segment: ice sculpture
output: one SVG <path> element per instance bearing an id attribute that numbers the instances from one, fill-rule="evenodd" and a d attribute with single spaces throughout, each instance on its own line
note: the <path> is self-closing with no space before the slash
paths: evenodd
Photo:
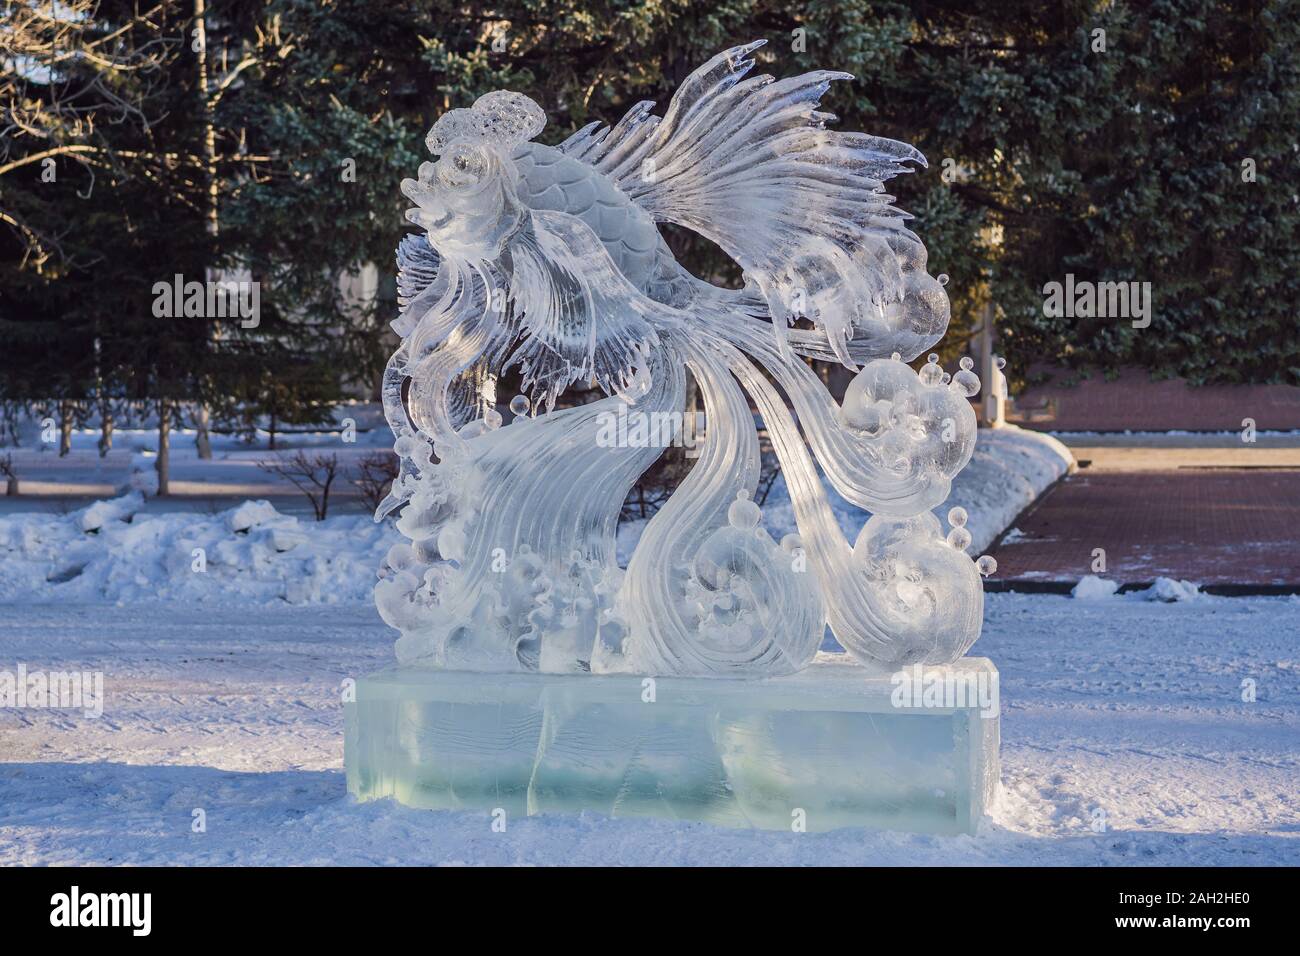
<path id="1" fill-rule="evenodd" d="M 389 363 L 382 392 L 402 468 L 376 519 L 400 509 L 397 526 L 409 540 L 390 550 L 375 593 L 380 614 L 396 629 L 398 662 L 464 671 L 771 677 L 795 673 L 812 661 L 827 626 L 855 659 L 878 670 L 956 661 L 980 635 L 983 592 L 960 509 L 953 510 L 947 535 L 932 514 L 972 455 L 977 423 L 968 400 L 980 387 L 967 362 L 951 377 L 932 360 L 915 373 L 907 364 L 943 337 L 950 314 L 943 283 L 926 272 L 927 252 L 882 184 L 925 158 L 912 146 L 864 134 L 830 131 L 818 101 L 844 73 L 819 71 L 783 80 L 749 75 L 759 41 L 722 52 L 688 77 L 660 118 L 641 102 L 611 128 L 591 123 L 554 148 L 534 142 L 547 117 L 528 96 L 499 90 L 440 117 L 426 139 L 436 159 L 402 184 L 419 231 L 398 248 L 401 345 Z M 615 560 L 615 533 L 621 505 L 635 482 L 663 451 L 661 444 L 599 441 L 609 417 L 619 412 L 652 422 L 681 417 L 688 369 L 703 398 L 708 436 L 690 474 L 647 526 L 625 571 Z M 760 449 L 750 402 L 764 420 L 792 498 L 799 533 L 777 543 L 762 528 L 755 493 Z M 656 227 L 673 222 L 713 240 L 744 269 L 744 288 L 728 290 L 695 277 L 676 262 Z M 821 474 L 840 496 L 873 514 L 850 544 L 832 516 Z M 856 372 L 842 403 L 836 403 L 806 360 L 841 363 Z M 517 366 L 527 393 L 509 401 L 510 421 L 497 410 L 496 381 Z M 555 407 L 566 387 L 596 382 L 607 397 L 578 407 Z"/>
<path id="2" fill-rule="evenodd" d="M 950 509 L 947 534 L 932 513 L 972 454 L 976 422 L 968 399 L 980 389 L 968 358 L 951 377 L 932 358 L 915 373 L 908 364 L 942 337 L 950 314 L 942 279 L 928 275 L 925 250 L 882 185 L 924 158 L 907 144 L 829 129 L 818 101 L 841 73 L 749 77 L 757 42 L 721 53 L 688 78 L 660 118 L 643 102 L 613 127 L 586 126 L 555 148 L 535 143 L 546 116 L 527 96 L 498 91 L 438 118 L 426 141 L 438 159 L 402 185 L 420 232 L 398 246 L 401 345 L 388 365 L 382 394 L 402 466 L 377 519 L 393 512 L 408 541 L 390 549 L 375 593 L 381 615 L 400 632 L 397 667 L 359 679 L 346 706 L 345 762 L 350 793 L 423 807 L 492 809 L 493 815 L 583 809 L 761 827 L 881 826 L 937 832 L 973 832 L 996 791 L 998 768 L 997 672 L 987 660 L 961 657 L 979 635 L 987 557 L 971 562 L 965 511 Z M 615 531 L 624 498 L 680 427 L 688 373 L 704 402 L 707 436 L 689 475 L 645 527 L 625 570 L 616 562 Z M 745 271 L 737 291 L 699 280 L 674 261 L 656 223 L 681 224 L 718 243 Z M 789 489 L 799 533 L 772 540 L 753 497 L 760 470 L 755 408 L 763 420 Z M 850 544 L 833 517 L 823 482 L 872 515 Z M 856 373 L 840 404 L 832 398 L 809 362 L 841 362 Z M 596 383 L 606 397 L 573 407 L 558 402 L 569 385 Z M 497 383 L 517 368 L 525 391 L 498 410 Z M 862 668 L 840 654 L 814 659 L 827 626 Z"/>

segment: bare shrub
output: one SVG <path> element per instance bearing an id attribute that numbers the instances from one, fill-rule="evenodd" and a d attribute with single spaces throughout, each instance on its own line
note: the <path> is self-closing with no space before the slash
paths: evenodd
<path id="1" fill-rule="evenodd" d="M 357 464 L 359 474 L 349 482 L 357 488 L 364 502 L 372 513 L 378 510 L 379 505 L 383 501 L 399 472 L 399 460 L 392 451 L 376 451 L 361 458 Z"/>
<path id="2" fill-rule="evenodd" d="M 300 449 L 293 456 L 258 461 L 258 467 L 267 472 L 286 479 L 302 492 L 309 500 L 317 521 L 324 520 L 327 516 L 330 491 L 339 471 L 339 462 L 336 454 L 324 455 L 320 454 L 310 455 Z"/>

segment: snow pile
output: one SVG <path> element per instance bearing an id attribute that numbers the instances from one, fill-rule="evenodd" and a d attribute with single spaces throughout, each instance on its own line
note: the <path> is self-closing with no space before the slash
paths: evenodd
<path id="1" fill-rule="evenodd" d="M 1158 577 L 1149 588 L 1127 592 L 1127 596 L 1132 599 L 1168 603 L 1193 600 L 1204 596 L 1200 585 L 1189 581 Z M 1071 592 L 1073 598 L 1085 600 L 1102 600 L 1115 596 L 1119 587 L 1119 582 L 1089 575 L 1080 580 Z"/>
<path id="2" fill-rule="evenodd" d="M 114 499 L 96 502 L 78 512 L 73 516 L 78 526 L 83 532 L 96 533 L 106 524 L 116 521 L 129 522 L 135 514 L 144 507 L 144 497 L 138 490 Z"/>
<path id="3" fill-rule="evenodd" d="M 1068 448 L 1052 436 L 1010 425 L 997 428 L 981 428 L 978 432 L 974 454 L 968 466 L 956 476 L 948 500 L 933 512 L 947 528 L 946 514 L 954 506 L 964 507 L 970 516 L 966 527 L 973 537 L 967 552 L 974 555 L 982 554 L 1012 522 L 1049 487 L 1069 471 L 1075 460 Z"/>
<path id="4" fill-rule="evenodd" d="M 243 533 L 258 525 L 272 523 L 278 516 L 278 512 L 270 503 L 264 500 L 253 501 L 249 500 L 225 513 L 226 523 L 231 531 L 237 533 Z"/>
<path id="5" fill-rule="evenodd" d="M 138 491 L 61 517 L 44 513 L 0 516 L 0 602 L 45 603 L 115 601 L 121 603 L 153 600 L 264 604 L 269 602 L 312 603 L 370 603 L 376 571 L 385 552 L 398 539 L 388 524 L 376 524 L 367 516 L 344 516 L 302 525 L 296 517 L 279 514 L 267 501 L 250 501 L 219 514 L 173 513 L 148 515 Z"/>
<path id="6" fill-rule="evenodd" d="M 1192 600 L 1203 596 L 1200 589 L 1200 585 L 1187 581 L 1171 579 L 1166 577 L 1157 577 L 1151 587 L 1135 593 L 1144 600 L 1169 603 Z"/>
<path id="7" fill-rule="evenodd" d="M 1072 597 L 1083 600 L 1100 600 L 1107 599 L 1115 595 L 1119 586 L 1118 582 L 1101 578 L 1095 575 L 1088 575 L 1081 579 L 1071 592 Z"/>

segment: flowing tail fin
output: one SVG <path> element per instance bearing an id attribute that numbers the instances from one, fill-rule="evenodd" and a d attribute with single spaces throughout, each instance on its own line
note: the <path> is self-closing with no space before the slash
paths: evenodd
<path id="1" fill-rule="evenodd" d="M 585 127 L 561 148 L 593 164 L 657 219 L 683 225 L 713 240 L 738 262 L 765 298 L 779 334 L 798 317 L 810 318 L 826 336 L 831 351 L 850 368 L 862 353 L 887 354 L 897 349 L 913 357 L 942 336 L 948 323 L 949 303 L 940 283 L 927 274 L 925 247 L 904 224 L 907 217 L 884 191 L 883 182 L 926 160 L 913 146 L 880 137 L 826 130 L 834 115 L 817 110 L 822 96 L 834 80 L 851 79 L 851 74 L 819 71 L 781 80 L 764 75 L 747 77 L 755 62 L 749 55 L 766 41 L 757 41 L 720 53 L 693 73 L 675 94 L 663 119 L 650 115 L 651 103 L 639 103 L 614 128 Z"/>

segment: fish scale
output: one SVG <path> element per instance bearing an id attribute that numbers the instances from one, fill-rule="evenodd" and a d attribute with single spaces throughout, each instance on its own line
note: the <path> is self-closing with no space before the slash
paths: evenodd
<path id="1" fill-rule="evenodd" d="M 627 279 L 640 290 L 645 291 L 654 275 L 663 243 L 653 219 L 630 199 L 607 177 L 588 164 L 572 158 L 552 147 L 529 142 L 518 147 L 511 155 L 519 172 L 518 196 L 530 209 L 562 212 L 578 217 L 592 229 L 604 245 L 614 263 Z"/>

